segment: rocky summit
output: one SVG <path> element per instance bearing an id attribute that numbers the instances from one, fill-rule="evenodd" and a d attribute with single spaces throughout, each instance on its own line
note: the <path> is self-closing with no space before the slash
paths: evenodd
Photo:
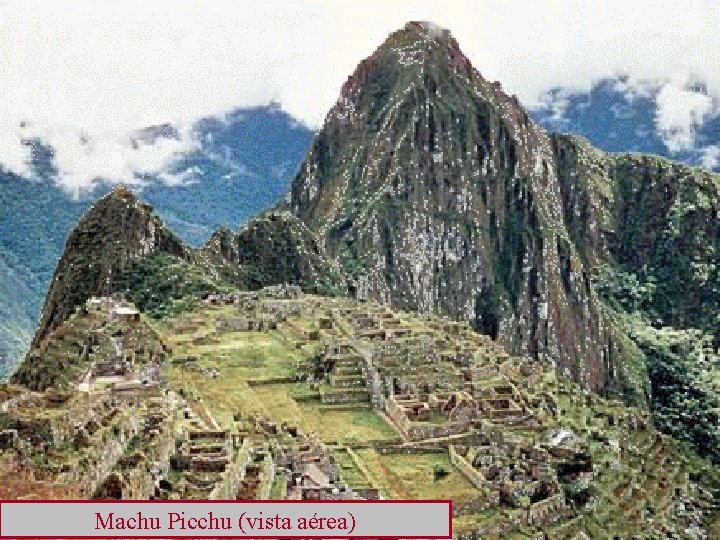
<path id="1" fill-rule="evenodd" d="M 530 119 L 515 97 L 506 95 L 498 83 L 487 81 L 473 68 L 450 33 L 429 23 L 413 22 L 389 36 L 373 55 L 361 62 L 344 87 L 292 185 L 289 208 L 316 233 L 326 252 L 340 265 L 358 294 L 410 310 L 441 313 L 472 322 L 476 329 L 501 341 L 509 351 L 554 363 L 558 369 L 593 390 L 618 393 L 638 403 L 647 399 L 644 368 L 635 347 L 600 300 L 593 282 L 600 266 L 627 262 L 633 271 L 648 267 L 669 218 L 667 210 L 684 197 L 674 178 L 704 201 L 690 217 L 678 211 L 679 228 L 693 227 L 709 244 L 690 255 L 711 269 L 718 258 L 718 176 L 654 158 L 609 155 L 595 149 L 578 137 L 549 134 Z M 700 278 L 686 282 L 698 299 L 706 281 Z"/>
<path id="2" fill-rule="evenodd" d="M 124 187 L 118 187 L 97 202 L 81 219 L 68 238 L 64 252 L 59 262 L 43 308 L 40 323 L 32 345 L 37 346 L 49 332 L 66 320 L 76 307 L 92 295 L 109 294 L 118 275 L 135 259 L 158 252 L 165 252 L 179 256 L 187 256 L 189 252 L 178 238 L 163 225 L 150 206 L 139 201 L 135 195 Z"/>

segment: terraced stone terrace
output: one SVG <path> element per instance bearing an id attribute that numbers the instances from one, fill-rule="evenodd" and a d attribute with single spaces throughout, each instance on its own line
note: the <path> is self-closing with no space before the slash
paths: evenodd
<path id="1" fill-rule="evenodd" d="M 544 537 L 549 538 L 628 536 L 636 533 L 683 536 L 716 508 L 709 492 L 698 484 L 710 470 L 703 460 L 683 458 L 675 444 L 652 429 L 647 413 L 593 395 L 556 375 L 552 366 L 511 357 L 487 337 L 446 319 L 392 311 L 376 304 L 306 295 L 289 286 L 207 299 L 190 313 L 160 322 L 138 320 L 161 344 L 166 357 L 156 372 L 147 356 L 113 373 L 117 351 L 106 351 L 76 375 L 75 390 L 31 392 L 15 386 L 3 386 L 1 465 L 21 462 L 38 477 L 51 478 L 58 485 L 78 484 L 81 496 L 111 498 L 303 498 L 308 499 L 381 498 L 451 498 L 454 503 L 454 529 L 457 537 Z"/>
<path id="2" fill-rule="evenodd" d="M 654 436 L 645 414 L 583 392 L 574 384 L 558 379 L 552 367 L 510 357 L 490 339 L 447 319 L 396 312 L 375 304 L 300 295 L 288 300 L 273 299 L 271 311 L 287 314 L 276 320 L 277 327 L 261 330 L 232 330 L 216 321 L 241 315 L 247 319 L 267 317 L 261 298 L 221 306 L 205 305 L 159 329 L 173 349 L 173 356 L 194 358 L 184 369 L 172 361 L 165 366 L 171 384 L 204 401 L 223 428 L 231 428 L 234 416 L 260 414 L 279 425 L 293 425 L 307 433 L 315 433 L 327 445 L 344 484 L 356 490 L 375 489 L 384 497 L 452 497 L 456 506 L 456 531 L 460 534 L 482 531 L 487 535 L 529 534 L 541 530 L 560 538 L 569 531 L 599 534 L 622 529 L 628 516 L 651 531 L 675 530 L 684 519 L 673 512 L 653 518 L 642 510 L 660 488 L 652 467 L 639 457 L 631 459 L 628 437 L 645 440 Z M 547 462 L 532 466 L 549 477 L 547 484 L 529 470 L 514 475 L 515 487 L 528 499 L 510 497 L 500 475 L 488 480 L 478 468 L 479 478 L 451 458 L 450 445 L 465 453 L 488 442 L 499 446 L 505 441 L 533 450 Z M 427 430 L 428 437 L 410 437 L 389 411 L 387 403 L 404 400 L 418 409 L 426 405 L 436 412 L 410 422 Z M 562 428 L 587 444 L 579 449 L 548 446 L 549 433 Z M 675 500 L 697 497 L 696 486 L 677 477 L 674 489 L 662 493 Z M 612 491 L 629 475 L 637 475 L 650 491 Z M 444 433 L 436 430 L 450 425 L 458 391 L 469 400 L 454 413 L 463 427 Z M 272 492 L 283 492 L 276 478 Z M 522 465 L 508 457 L 507 467 Z"/>

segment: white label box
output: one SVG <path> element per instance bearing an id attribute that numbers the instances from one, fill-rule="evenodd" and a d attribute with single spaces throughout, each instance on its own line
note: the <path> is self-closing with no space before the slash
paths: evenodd
<path id="1" fill-rule="evenodd" d="M 452 502 L 448 500 L 422 501 L 395 500 L 367 501 L 362 500 L 336 501 L 287 500 L 283 501 L 72 501 L 0 501 L 0 539 L 120 538 L 135 539 L 168 538 L 426 538 L 440 539 L 452 537 Z"/>

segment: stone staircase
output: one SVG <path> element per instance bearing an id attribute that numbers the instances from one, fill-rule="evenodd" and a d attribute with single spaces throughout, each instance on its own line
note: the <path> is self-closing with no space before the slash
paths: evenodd
<path id="1" fill-rule="evenodd" d="M 328 356 L 325 360 L 333 362 L 333 366 L 328 376 L 328 384 L 320 386 L 321 401 L 326 404 L 370 402 L 370 395 L 367 388 L 367 382 L 363 370 L 363 357 L 356 353 Z"/>

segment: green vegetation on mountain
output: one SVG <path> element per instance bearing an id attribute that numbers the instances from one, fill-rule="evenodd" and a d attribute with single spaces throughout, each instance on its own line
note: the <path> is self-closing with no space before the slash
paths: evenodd
<path id="1" fill-rule="evenodd" d="M 644 284 L 633 274 L 602 267 L 597 280 L 598 291 L 611 308 L 615 318 L 638 347 L 647 368 L 651 391 L 651 408 L 655 425 L 662 431 L 680 440 L 690 443 L 700 454 L 708 457 L 716 463 L 720 463 L 720 357 L 714 344 L 712 335 L 699 328 L 679 329 L 661 324 L 655 301 L 657 287 L 653 281 Z"/>
<path id="2" fill-rule="evenodd" d="M 125 361 L 117 351 L 157 351 L 164 350 L 159 335 L 143 321 L 136 323 L 128 322 L 119 318 L 108 319 L 107 313 L 90 310 L 81 305 L 62 325 L 52 331 L 39 347 L 32 349 L 12 376 L 11 381 L 36 391 L 50 390 L 75 391 L 78 384 L 95 362 L 105 362 L 112 358 L 119 362 Z"/>
<path id="3" fill-rule="evenodd" d="M 652 387 L 652 401 L 653 419 L 658 429 L 680 440 L 689 442 L 701 454 L 720 464 L 720 357 L 712 348 L 711 337 L 696 330 L 676 330 L 672 328 L 655 329 L 648 326 L 631 328 L 631 336 L 645 353 Z"/>
<path id="4" fill-rule="evenodd" d="M 716 349 L 720 344 L 720 175 L 697 168 L 675 163 L 653 156 L 623 155 L 616 157 L 611 175 L 617 190 L 617 237 L 612 251 L 620 268 L 636 274 L 639 281 L 654 287 L 644 311 L 659 324 L 682 328 L 697 328 L 715 334 Z"/>
<path id="5" fill-rule="evenodd" d="M 251 221 L 240 230 L 235 241 L 237 248 L 237 262 L 240 266 L 241 281 L 248 289 L 257 289 L 265 286 L 284 283 L 298 285 L 307 290 L 326 295 L 334 295 L 343 293 L 345 288 L 343 278 L 337 267 L 333 266 L 323 254 L 314 236 L 302 222 L 287 212 L 267 214 Z"/>
<path id="6" fill-rule="evenodd" d="M 162 252 L 188 258 L 191 252 L 174 234 L 165 228 L 150 206 L 140 202 L 130 191 L 119 186 L 95 204 L 82 218 L 69 236 L 64 253 L 60 260 L 44 305 L 39 327 L 34 339 L 34 345 L 39 344 L 48 332 L 56 328 L 80 305 L 92 296 L 106 296 L 112 292 L 116 280 L 133 261 L 147 254 Z"/>
<path id="7" fill-rule="evenodd" d="M 484 405 L 486 419 L 526 451 L 538 445 L 538 436 L 576 438 L 583 449 L 552 463 L 560 499 L 569 503 L 574 517 L 567 527 L 601 538 L 611 533 L 634 534 L 638 525 L 656 534 L 671 534 L 697 524 L 696 513 L 718 509 L 707 493 L 718 489 L 720 385 L 720 176 L 650 156 L 605 154 L 575 135 L 549 134 L 531 121 L 518 102 L 473 69 L 450 34 L 423 23 L 408 23 L 359 66 L 347 83 L 292 185 L 289 199 L 235 231 L 220 228 L 202 249 L 190 249 L 163 225 L 152 209 L 121 188 L 99 201 L 80 221 L 70 237 L 49 292 L 33 348 L 13 380 L 34 389 L 69 385 L 88 365 L 77 360 L 77 336 L 65 339 L 88 297 L 122 295 L 152 319 L 176 355 L 165 367 L 169 382 L 230 430 L 247 414 L 268 416 L 277 426 L 286 420 L 316 433 L 329 444 L 346 474 L 390 496 L 411 497 L 448 491 L 464 503 L 474 484 L 461 475 L 463 460 L 483 468 L 473 445 L 444 446 L 438 454 L 390 456 L 368 442 L 396 445 L 403 423 L 389 419 L 372 385 L 383 380 L 419 419 L 429 387 L 457 405 L 467 392 Z M 508 487 L 501 500 L 457 521 L 469 530 L 480 522 L 490 531 L 523 520 L 517 534 L 534 532 L 528 509 L 545 491 L 514 492 Z M 406 350 L 377 356 L 391 375 L 365 379 L 365 352 L 382 348 L 388 341 Z M 360 341 L 366 349 L 322 363 L 324 347 Z M 416 350 L 393 341 L 397 329 L 418 339 Z M 237 295 L 221 306 L 197 300 L 213 293 Z M 508 394 L 525 416 L 519 425 L 498 420 L 514 413 Z M 293 287 L 276 287 L 277 299 L 262 287 L 287 284 L 320 296 L 305 298 Z M 264 479 L 280 494 L 282 479 Z M 428 414 L 425 426 L 437 427 L 438 418 Z M 440 315 L 472 324 L 463 328 Z"/>
<path id="8" fill-rule="evenodd" d="M 226 229 L 219 229 L 202 249 L 194 249 L 186 245 L 164 225 L 151 206 L 141 202 L 133 193 L 123 187 L 118 187 L 99 201 L 84 215 L 71 233 L 45 302 L 40 323 L 33 345 L 37 347 L 49 333 L 60 325 L 89 298 L 121 293 L 155 319 L 184 312 L 198 299 L 210 292 L 231 292 L 241 288 L 254 290 L 272 284 L 286 283 L 299 286 L 306 290 L 331 295 L 344 293 L 345 284 L 338 270 L 327 261 L 311 232 L 296 218 L 286 213 L 270 214 L 253 219 L 236 234 Z"/>
<path id="9" fill-rule="evenodd" d="M 148 316 L 158 319 L 177 315 L 190 310 L 194 307 L 198 299 L 210 293 L 227 294 L 237 291 L 236 287 L 210 274 L 199 265 L 166 253 L 157 253 L 140 258 L 131 264 L 122 274 L 115 284 L 115 291 L 121 294 Z"/>

